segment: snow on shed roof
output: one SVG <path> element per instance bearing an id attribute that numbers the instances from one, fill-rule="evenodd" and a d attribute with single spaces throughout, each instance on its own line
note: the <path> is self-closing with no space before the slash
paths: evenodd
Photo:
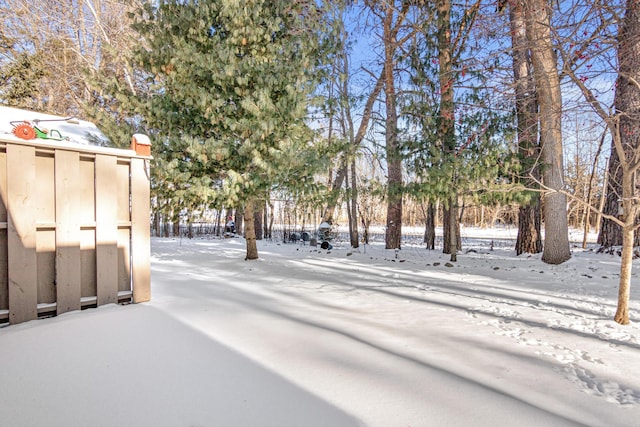
<path id="1" fill-rule="evenodd" d="M 0 138 L 13 137 L 13 129 L 14 125 L 10 122 L 21 122 L 26 121 L 31 123 L 39 121 L 50 120 L 55 120 L 48 122 L 43 122 L 39 125 L 47 129 L 59 131 L 63 138 L 68 138 L 69 142 L 85 145 L 108 146 L 110 145 L 109 139 L 100 131 L 94 123 L 79 119 L 67 120 L 71 117 L 64 117 L 5 106 L 0 106 Z"/>

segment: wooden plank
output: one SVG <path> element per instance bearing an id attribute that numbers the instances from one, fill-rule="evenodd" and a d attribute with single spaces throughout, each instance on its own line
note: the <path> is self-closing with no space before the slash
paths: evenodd
<path id="1" fill-rule="evenodd" d="M 131 291 L 131 272 L 130 251 L 131 239 L 130 228 L 119 228 L 118 231 L 118 291 Z"/>
<path id="2" fill-rule="evenodd" d="M 0 151 L 0 223 L 7 223 L 7 187 L 6 189 L 7 181 L 7 159 L 5 151 Z"/>
<path id="3" fill-rule="evenodd" d="M 150 196 L 149 161 L 144 159 L 135 159 L 131 159 L 131 201 L 132 243 L 131 247 L 132 253 L 132 285 L 134 303 L 149 301 L 151 296 L 150 291 Z"/>
<path id="4" fill-rule="evenodd" d="M 38 226 L 45 224 L 51 224 L 55 226 L 56 217 L 55 202 L 56 198 L 55 185 L 55 161 L 54 156 L 48 154 L 44 155 L 40 155 L 36 152 L 36 176 L 38 184 L 34 201 L 36 212 L 36 220 Z"/>
<path id="5" fill-rule="evenodd" d="M 55 161 L 53 153 L 40 153 L 36 152 L 36 176 L 38 185 L 34 202 L 36 211 L 36 238 L 38 303 L 50 304 L 56 301 L 57 293 L 55 286 L 56 278 L 56 246 L 55 219 L 56 215 L 55 206 Z M 49 225 L 47 228 L 42 225 Z"/>
<path id="6" fill-rule="evenodd" d="M 0 232 L 0 310 L 7 310 L 9 307 L 8 282 L 8 247 L 7 230 L 3 228 Z"/>
<path id="7" fill-rule="evenodd" d="M 57 292 L 55 284 L 56 280 L 56 234 L 55 229 L 37 230 L 36 237 L 37 269 L 37 274 L 38 304 L 48 304 L 55 303 L 57 299 Z"/>
<path id="8" fill-rule="evenodd" d="M 0 310 L 8 310 L 9 305 L 8 286 L 8 264 L 7 217 L 7 175 L 6 170 L 7 164 L 6 151 L 0 151 Z"/>
<path id="9" fill-rule="evenodd" d="M 80 248 L 81 252 L 81 297 L 97 297 L 96 264 L 96 236 L 95 229 L 82 229 L 81 232 Z"/>
<path id="10" fill-rule="evenodd" d="M 118 223 L 131 223 L 130 196 L 130 162 L 123 162 L 118 159 L 116 169 L 117 207 L 117 215 Z M 118 228 L 118 291 L 131 291 L 131 264 L 130 260 L 131 250 L 131 231 L 130 226 Z"/>
<path id="11" fill-rule="evenodd" d="M 117 160 L 115 156 L 97 155 L 95 161 L 96 213 L 96 265 L 97 287 L 97 302 L 98 306 L 111 303 L 117 303 L 118 283 L 118 232 L 117 221 L 118 209 L 117 204 L 118 200 L 117 195 L 113 190 L 113 183 L 117 170 Z"/>
<path id="12" fill-rule="evenodd" d="M 34 202 L 37 186 L 35 148 L 30 146 L 7 144 L 6 148 L 7 160 L 8 255 L 9 305 L 9 323 L 17 323 L 37 319 L 37 267 L 36 244 L 36 220 Z"/>
<path id="13" fill-rule="evenodd" d="M 115 181 L 115 188 L 117 191 L 117 218 L 118 222 L 131 222 L 130 209 L 130 163 L 117 162 L 117 170 L 114 177 Z"/>
<path id="14" fill-rule="evenodd" d="M 79 173 L 80 178 L 78 191 L 80 192 L 81 202 L 78 207 L 80 215 L 79 220 L 81 224 L 88 224 L 95 223 L 96 218 L 95 205 L 95 164 L 93 160 L 82 159 L 79 163 Z"/>
<path id="15" fill-rule="evenodd" d="M 56 230 L 56 279 L 57 301 L 56 313 L 59 314 L 74 310 L 80 310 L 81 287 L 80 236 L 80 211 L 84 210 L 79 206 L 86 201 L 80 199 L 80 178 L 79 153 L 61 150 L 56 152 L 55 158 Z"/>
<path id="16" fill-rule="evenodd" d="M 95 229 L 82 229 L 80 241 L 81 257 L 81 297 L 94 297 L 97 295 L 96 262 L 96 238 Z M 95 169 L 95 159 L 88 159 L 81 156 L 79 165 L 80 167 L 80 194 L 81 200 L 79 212 L 80 214 L 80 224 L 95 224 L 96 214 Z"/>

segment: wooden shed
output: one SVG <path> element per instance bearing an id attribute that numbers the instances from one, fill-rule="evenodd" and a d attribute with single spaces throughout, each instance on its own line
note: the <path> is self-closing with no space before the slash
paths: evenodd
<path id="1" fill-rule="evenodd" d="M 120 302 L 142 302 L 150 300 L 150 211 L 149 146 L 145 141 L 138 148 L 135 137 L 131 149 L 116 149 L 40 139 L 23 140 L 12 135 L 1 135 L 0 140 L 0 272 L 0 322 L 17 323 L 88 307 Z"/>

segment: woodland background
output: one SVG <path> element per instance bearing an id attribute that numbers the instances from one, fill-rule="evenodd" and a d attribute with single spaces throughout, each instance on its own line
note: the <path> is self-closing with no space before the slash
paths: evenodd
<path id="1" fill-rule="evenodd" d="M 321 221 L 349 225 L 351 245 L 357 247 L 373 224 L 384 225 L 386 249 L 401 248 L 402 225 L 423 225 L 425 247 L 435 249 L 435 226 L 443 226 L 443 250 L 454 262 L 460 247 L 460 223 L 483 227 L 501 223 L 518 226 L 516 253 L 542 253 L 543 262 L 559 264 L 570 258 L 568 227 L 599 231 L 598 243 L 604 251 L 621 246 L 621 302 L 627 301 L 638 211 L 636 173 L 640 165 L 640 4 L 634 0 L 605 2 L 597 0 L 402 1 L 224 0 L 215 1 L 59 0 L 0 0 L 0 101 L 5 105 L 94 120 L 117 146 L 126 146 L 133 132 L 147 132 L 153 142 L 151 223 L 158 234 L 198 222 L 220 223 L 232 215 L 247 239 L 247 259 L 258 258 L 255 239 L 269 237 L 274 223 L 313 228 Z M 615 320 L 629 322 L 624 306 Z"/>

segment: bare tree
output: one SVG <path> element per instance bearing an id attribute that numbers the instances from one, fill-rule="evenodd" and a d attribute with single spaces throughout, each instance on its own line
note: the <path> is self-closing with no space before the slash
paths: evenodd
<path id="1" fill-rule="evenodd" d="M 550 23 L 552 10 L 550 4 L 545 0 L 527 0 L 523 5 L 525 16 L 527 38 L 529 42 L 534 73 L 534 79 L 538 97 L 539 107 L 542 172 L 543 183 L 548 190 L 544 194 L 544 211 L 545 239 L 542 260 L 550 264 L 560 264 L 571 258 L 568 236 L 567 207 L 567 198 L 563 192 L 564 180 L 562 129 L 562 100 L 559 75 L 557 67 L 557 60 L 551 35 Z"/>
<path id="2" fill-rule="evenodd" d="M 354 151 L 363 143 L 367 134 L 367 131 L 372 120 L 372 115 L 376 101 L 384 85 L 383 75 L 382 72 L 376 77 L 374 85 L 367 97 L 363 110 L 358 129 L 350 140 L 351 149 Z M 322 220 L 328 222 L 333 222 L 333 218 L 337 204 L 338 198 L 338 193 L 344 182 L 348 169 L 344 167 L 344 163 L 342 161 L 336 171 L 335 177 L 330 181 L 331 189 L 331 195 L 323 214 Z"/>
<path id="3" fill-rule="evenodd" d="M 621 270 L 617 311 L 614 318 L 617 323 L 624 324 L 629 324 L 629 307 L 631 272 L 633 254 L 634 232 L 637 228 L 636 221 L 640 207 L 639 201 L 636 195 L 636 175 L 640 165 L 640 4 L 635 0 L 628 0 L 626 4 L 626 13 L 622 21 L 618 37 L 618 53 L 619 75 L 616 87 L 615 101 L 616 117 L 611 127 L 614 143 L 622 171 L 622 214 L 623 220 L 622 231 L 623 232 Z"/>
<path id="4" fill-rule="evenodd" d="M 633 0 L 627 0 L 624 18 L 619 18 L 618 11 L 603 4 L 594 4 L 594 14 L 607 26 L 612 22 L 620 22 L 617 37 L 617 67 L 618 75 L 615 84 L 614 112 L 599 100 L 596 92 L 587 86 L 588 77 L 575 71 L 581 67 L 586 68 L 584 59 L 588 46 L 597 44 L 590 37 L 574 51 L 561 50 L 564 64 L 563 71 L 578 87 L 588 103 L 609 128 L 612 139 L 612 149 L 617 159 L 614 174 L 610 174 L 608 178 L 619 180 L 615 212 L 609 212 L 607 208 L 601 213 L 603 218 L 620 228 L 622 240 L 621 266 L 617 310 L 613 320 L 621 324 L 629 324 L 629 306 L 631 271 L 633 255 L 634 233 L 638 226 L 636 220 L 640 211 L 640 200 L 637 195 L 637 173 L 640 167 L 640 4 Z M 612 19 L 600 19 L 606 11 Z"/>
<path id="5" fill-rule="evenodd" d="M 99 75 L 116 78 L 133 90 L 134 84 L 131 78 L 132 71 L 123 53 L 129 51 L 138 42 L 130 25 L 129 13 L 141 3 L 137 1 L 125 2 L 114 0 L 80 0 L 72 2 L 60 0 L 4 0 L 0 15 L 4 35 L 12 40 L 14 45 L 7 61 L 15 61 L 21 53 L 27 52 L 45 61 L 46 65 L 37 82 L 37 90 L 34 97 L 18 101 L 21 107 L 61 114 L 76 114 L 87 113 L 86 109 L 100 94 L 100 88 L 95 85 Z"/>

